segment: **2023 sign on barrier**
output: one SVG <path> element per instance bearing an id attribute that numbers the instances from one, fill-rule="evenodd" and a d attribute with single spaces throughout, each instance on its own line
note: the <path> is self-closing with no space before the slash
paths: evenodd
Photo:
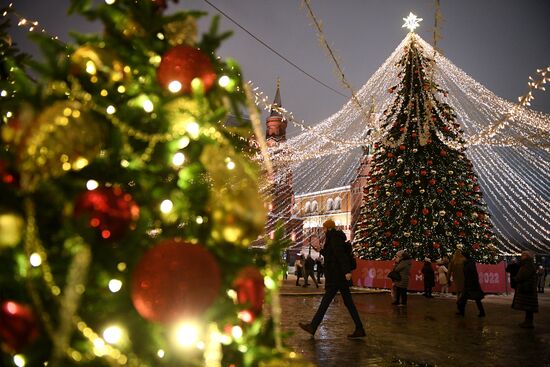
<path id="1" fill-rule="evenodd" d="M 373 288 L 384 288 L 388 289 L 392 287 L 392 281 L 386 276 L 392 269 L 394 265 L 394 261 L 378 261 L 357 259 L 357 267 L 352 274 L 352 278 L 354 286 Z M 510 290 L 505 271 L 505 261 L 497 264 L 476 264 L 478 272 L 480 284 L 484 292 L 489 293 L 502 293 Z M 424 262 L 413 261 L 409 277 L 409 284 L 408 289 L 414 291 L 424 291 L 422 268 Z M 432 289 L 436 292 L 440 290 L 440 286 L 436 278 L 436 286 Z M 437 264 L 433 264 L 434 270 L 437 270 Z M 454 290 L 451 282 L 450 292 Z"/>

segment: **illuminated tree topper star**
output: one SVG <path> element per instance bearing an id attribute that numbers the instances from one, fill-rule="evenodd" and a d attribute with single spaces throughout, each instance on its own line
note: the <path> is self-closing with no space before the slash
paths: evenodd
<path id="1" fill-rule="evenodd" d="M 419 26 L 419 22 L 423 20 L 423 18 L 419 18 L 411 12 L 410 12 L 407 18 L 402 19 L 406 22 L 401 26 L 408 28 L 412 33 Z"/>

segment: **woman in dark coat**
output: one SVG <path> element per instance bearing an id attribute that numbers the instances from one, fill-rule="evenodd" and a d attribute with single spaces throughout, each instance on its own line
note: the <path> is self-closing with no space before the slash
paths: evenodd
<path id="1" fill-rule="evenodd" d="M 512 304 L 512 308 L 519 310 L 525 311 L 525 321 L 518 325 L 523 328 L 534 328 L 533 319 L 534 313 L 538 312 L 537 278 L 536 270 L 532 254 L 528 251 L 523 251 L 521 257 L 519 271 L 515 277 L 516 283 L 516 287 Z"/>
<path id="2" fill-rule="evenodd" d="M 468 251 L 464 251 L 463 254 L 465 258 L 464 267 L 464 285 L 463 292 L 457 303 L 458 310 L 457 315 L 465 316 L 465 309 L 468 299 L 475 300 L 479 312 L 478 316 L 483 317 L 486 315 L 481 301 L 484 297 L 484 293 L 481 288 L 475 261 L 471 257 Z"/>
<path id="3" fill-rule="evenodd" d="M 424 263 L 424 267 L 423 265 L 422 271 L 424 283 L 424 296 L 430 298 L 432 298 L 432 289 L 435 285 L 435 273 L 431 263 L 430 259 L 426 257 Z"/>
<path id="4" fill-rule="evenodd" d="M 407 306 L 407 287 L 408 289 L 410 270 L 412 265 L 412 261 L 409 254 L 405 251 L 401 251 L 401 255 L 399 256 L 396 264 L 392 270 L 396 272 L 401 276 L 399 280 L 394 281 L 394 285 L 396 290 L 396 297 L 394 302 L 392 302 L 392 305 L 403 306 Z"/>

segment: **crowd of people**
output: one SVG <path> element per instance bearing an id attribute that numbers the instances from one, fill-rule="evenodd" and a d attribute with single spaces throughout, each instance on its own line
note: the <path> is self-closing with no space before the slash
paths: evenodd
<path id="1" fill-rule="evenodd" d="M 296 285 L 300 286 L 300 278 L 304 279 L 303 287 L 307 287 L 310 278 L 318 288 L 321 281 L 321 276 L 325 275 L 325 293 L 317 311 L 309 323 L 300 323 L 299 326 L 305 331 L 314 335 L 334 297 L 339 291 L 355 324 L 355 331 L 347 337 L 353 338 L 365 336 L 365 332 L 350 292 L 351 271 L 354 269 L 346 252 L 346 237 L 343 231 L 336 229 L 333 220 L 328 220 L 323 225 L 326 234 L 325 243 L 322 248 L 314 248 L 322 254 L 315 260 L 310 256 L 299 255 L 295 262 Z M 430 258 L 426 257 L 422 269 L 424 285 L 424 297 L 433 298 L 432 291 L 437 282 L 441 287 L 441 294 L 446 296 L 452 283 L 456 296 L 457 316 L 464 317 L 468 300 L 473 300 L 478 308 L 478 317 L 485 317 L 486 313 L 482 301 L 485 295 L 480 285 L 476 264 L 468 250 L 458 247 L 450 261 L 446 256 L 435 261 L 435 267 Z M 507 266 L 506 271 L 510 273 L 511 286 L 514 290 L 512 305 L 513 309 L 525 312 L 525 319 L 519 326 L 523 328 L 534 328 L 534 313 L 538 312 L 538 293 L 544 292 L 546 272 L 542 265 L 535 266 L 534 255 L 528 251 L 523 251 L 519 261 L 515 259 Z M 392 305 L 404 308 L 407 304 L 407 295 L 412 259 L 406 251 L 402 250 L 397 252 L 392 270 L 388 275 L 393 285 L 391 291 Z M 318 271 L 315 279 L 314 269 Z"/>

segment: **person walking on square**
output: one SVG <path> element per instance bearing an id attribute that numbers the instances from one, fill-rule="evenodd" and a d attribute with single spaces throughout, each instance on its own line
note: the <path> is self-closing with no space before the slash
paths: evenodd
<path id="1" fill-rule="evenodd" d="M 403 306 L 407 306 L 407 290 L 409 282 L 409 275 L 412 263 L 410 256 L 406 251 L 403 251 L 399 257 L 397 263 L 392 270 L 400 274 L 400 279 L 394 282 L 396 293 L 395 300 L 391 305 Z"/>
<path id="2" fill-rule="evenodd" d="M 521 255 L 519 271 L 515 277 L 517 287 L 516 287 L 512 304 L 513 309 L 525 311 L 525 320 L 518 325 L 523 328 L 534 328 L 534 313 L 538 312 L 537 278 L 536 270 L 532 254 L 528 251 L 523 251 Z"/>
<path id="3" fill-rule="evenodd" d="M 441 288 L 441 294 L 445 296 L 448 292 L 448 270 L 446 266 L 446 262 L 442 259 L 438 262 L 437 271 L 437 275 L 438 283 L 440 284 Z"/>
<path id="4" fill-rule="evenodd" d="M 313 282 L 317 288 L 319 287 L 317 282 L 316 281 L 314 272 L 315 262 L 309 253 L 305 261 L 304 272 L 305 270 L 304 280 L 305 278 L 305 283 L 302 287 L 308 287 L 309 285 L 308 281 L 310 277 L 313 281 Z"/>
<path id="5" fill-rule="evenodd" d="M 483 305 L 481 301 L 484 297 L 484 293 L 481 288 L 475 261 L 471 257 L 470 252 L 466 251 L 463 254 L 465 260 L 463 264 L 464 274 L 463 281 L 464 279 L 464 284 L 463 291 L 457 303 L 458 309 L 457 315 L 465 316 L 465 308 L 468 300 L 470 299 L 475 301 L 479 312 L 478 317 L 486 317 Z"/>
<path id="6" fill-rule="evenodd" d="M 537 285 L 538 293 L 544 293 L 545 280 L 546 276 L 546 272 L 545 268 L 541 265 L 539 265 L 537 270 L 537 274 L 538 280 Z"/>
<path id="7" fill-rule="evenodd" d="M 424 296 L 428 298 L 433 298 L 432 293 L 432 289 L 435 285 L 435 273 L 430 259 L 426 257 L 424 260 L 424 264 L 422 270 L 424 285 Z"/>
<path id="8" fill-rule="evenodd" d="M 297 286 L 301 285 L 299 283 L 299 281 L 300 277 L 304 277 L 304 266 L 303 255 L 299 254 L 298 255 L 294 264 L 295 265 L 296 285 Z"/>
<path id="9" fill-rule="evenodd" d="M 351 260 L 347 253 L 345 248 L 346 236 L 342 230 L 336 230 L 335 222 L 329 219 L 322 224 L 326 234 L 324 246 L 320 251 L 325 260 L 325 292 L 318 309 L 310 323 L 299 323 L 300 328 L 313 336 L 321 323 L 327 310 L 338 291 L 341 293 L 344 303 L 354 322 L 355 326 L 355 331 L 347 336 L 350 338 L 357 338 L 366 336 L 363 325 L 352 298 L 348 282 L 351 278 Z"/>
<path id="10" fill-rule="evenodd" d="M 320 284 L 321 284 L 321 277 L 323 277 L 324 270 L 323 259 L 321 255 L 319 255 L 316 260 L 317 279 L 317 283 Z"/>
<path id="11" fill-rule="evenodd" d="M 461 249 L 456 249 L 450 263 L 449 268 L 449 274 L 454 284 L 457 299 L 457 303 L 460 298 L 462 294 L 464 287 L 464 266 L 465 258 L 462 253 Z"/>

